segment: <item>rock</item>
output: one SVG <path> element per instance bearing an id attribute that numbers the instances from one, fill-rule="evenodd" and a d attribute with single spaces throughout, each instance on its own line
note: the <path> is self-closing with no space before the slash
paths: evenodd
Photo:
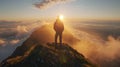
<path id="1" fill-rule="evenodd" d="M 66 44 L 60 44 L 48 43 L 44 45 L 40 44 L 36 44 L 32 46 L 25 52 L 24 53 L 23 55 L 16 53 L 16 52 L 14 53 L 8 58 L 1 63 L 1 66 L 4 67 L 95 67 L 95 65 L 94 65 L 87 60 L 89 59 L 86 59 L 83 55 L 79 53 L 68 45 Z M 17 50 L 21 51 L 20 47 L 19 47 L 15 50 L 19 51 Z M 22 45 L 21 48 L 24 48 Z M 15 55 L 16 54 L 18 55 Z"/>

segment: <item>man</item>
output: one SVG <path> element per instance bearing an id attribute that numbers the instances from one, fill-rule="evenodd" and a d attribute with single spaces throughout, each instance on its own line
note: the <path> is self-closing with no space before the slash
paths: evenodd
<path id="1" fill-rule="evenodd" d="M 56 33 L 55 36 L 55 44 L 57 44 L 57 40 L 59 36 L 59 41 L 61 45 L 62 43 L 62 33 L 64 30 L 64 26 L 60 18 L 58 17 L 54 24 L 54 29 Z"/>

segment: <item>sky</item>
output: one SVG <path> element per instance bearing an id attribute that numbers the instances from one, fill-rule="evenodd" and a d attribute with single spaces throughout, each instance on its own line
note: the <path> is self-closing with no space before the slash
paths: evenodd
<path id="1" fill-rule="evenodd" d="M 84 54 L 90 59 L 91 59 L 95 62 L 99 63 L 101 66 L 102 67 L 120 67 L 120 55 L 119 50 L 120 52 L 120 0 L 0 0 L 0 62 L 4 59 L 11 55 L 16 48 L 17 47 L 21 45 L 31 34 L 34 31 L 39 27 L 49 24 L 50 21 L 44 21 L 40 19 L 47 19 L 49 18 L 54 20 L 56 19 L 54 18 L 60 14 L 64 15 L 64 20 L 68 19 L 72 19 L 76 21 L 79 20 L 82 22 L 75 23 L 73 22 L 72 21 L 68 23 L 64 22 L 65 27 L 66 26 L 68 25 L 66 24 L 71 25 L 70 30 L 70 31 L 80 39 L 80 43 L 79 43 L 74 46 L 73 47 L 80 52 Z M 36 20 L 34 21 L 18 21 L 20 20 Z M 92 21 L 81 21 L 82 20 L 86 20 L 88 19 L 92 19 Z M 100 20 L 109 20 L 107 21 L 99 21 Z M 110 21 L 112 20 L 119 20 L 119 21 Z M 96 21 L 97 18 L 98 21 Z M 95 53 L 96 55 L 96 56 L 94 55 Z"/>
<path id="2" fill-rule="evenodd" d="M 53 18 L 60 14 L 62 14 L 67 18 L 76 18 L 80 19 L 78 18 L 94 19 L 99 19 L 116 20 L 120 20 L 120 7 L 119 9 L 120 5 L 120 0 L 74 0 L 69 2 L 61 3 L 58 4 L 57 2 L 56 4 L 51 6 L 52 5 L 47 5 L 50 6 L 50 7 L 44 9 L 40 9 L 34 6 L 36 5 L 33 4 L 41 2 L 44 0 L 0 0 L 0 20 L 17 20 L 34 19 L 49 18 Z"/>

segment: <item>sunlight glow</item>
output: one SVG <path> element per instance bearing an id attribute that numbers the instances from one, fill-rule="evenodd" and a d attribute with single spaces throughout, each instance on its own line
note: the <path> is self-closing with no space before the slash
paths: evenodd
<path id="1" fill-rule="evenodd" d="M 59 19 L 62 20 L 64 19 L 64 16 L 63 15 L 59 15 Z"/>

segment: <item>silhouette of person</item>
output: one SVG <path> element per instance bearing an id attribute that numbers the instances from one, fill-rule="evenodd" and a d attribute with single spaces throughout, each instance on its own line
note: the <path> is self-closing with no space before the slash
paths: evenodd
<path id="1" fill-rule="evenodd" d="M 59 36 L 59 41 L 61 45 L 62 43 L 62 33 L 64 30 L 64 26 L 62 22 L 59 17 L 58 17 L 55 22 L 54 25 L 54 29 L 56 33 L 55 34 L 55 44 L 57 44 L 57 40 Z"/>

